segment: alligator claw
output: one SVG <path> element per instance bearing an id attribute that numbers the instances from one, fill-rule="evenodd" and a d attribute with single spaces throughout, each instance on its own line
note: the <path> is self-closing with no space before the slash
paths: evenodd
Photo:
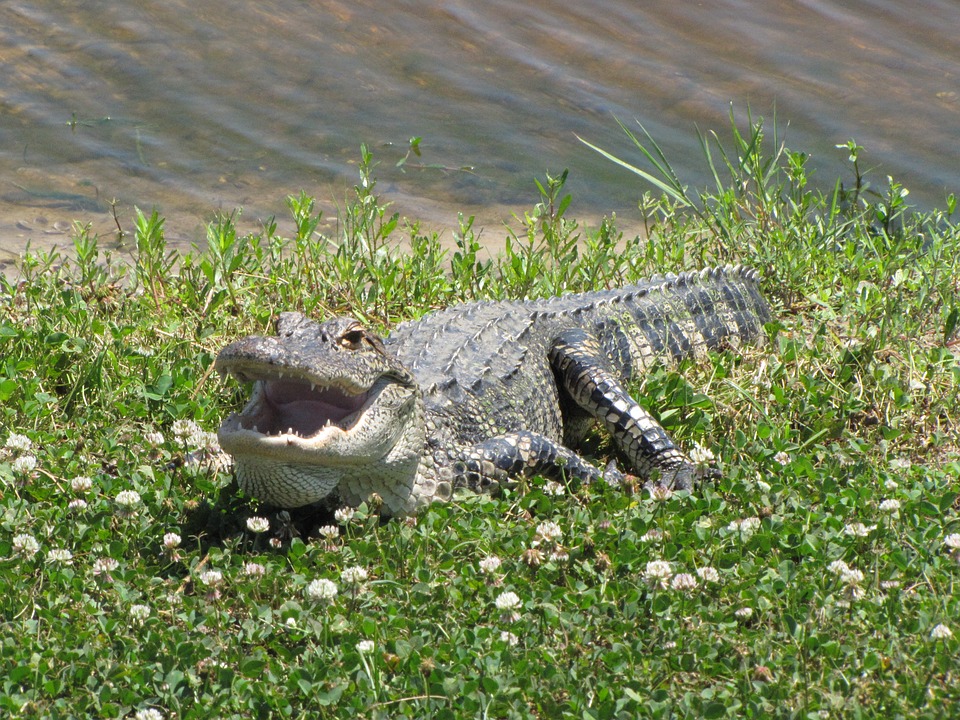
<path id="1" fill-rule="evenodd" d="M 608 484 L 615 487 L 621 486 L 627 480 L 627 475 L 619 470 L 615 459 L 611 459 L 602 474 L 603 480 Z"/>
<path id="2" fill-rule="evenodd" d="M 658 478 L 655 483 L 653 480 L 647 482 L 644 487 L 648 489 L 658 485 L 674 490 L 681 490 L 692 491 L 696 485 L 705 480 L 719 479 L 722 475 L 719 469 L 715 467 L 685 462 L 681 462 L 674 466 L 660 469 Z"/>

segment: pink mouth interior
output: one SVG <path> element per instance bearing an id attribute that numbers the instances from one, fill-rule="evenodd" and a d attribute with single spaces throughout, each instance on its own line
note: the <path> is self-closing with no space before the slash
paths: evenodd
<path id="1" fill-rule="evenodd" d="M 317 389 L 311 390 L 309 385 L 303 382 L 284 380 L 271 380 L 264 383 L 264 407 L 257 421 L 259 432 L 267 434 L 277 434 L 291 431 L 303 436 L 312 436 L 328 424 L 339 425 L 344 418 L 360 410 L 367 398 L 366 394 L 350 395 L 335 388 Z"/>

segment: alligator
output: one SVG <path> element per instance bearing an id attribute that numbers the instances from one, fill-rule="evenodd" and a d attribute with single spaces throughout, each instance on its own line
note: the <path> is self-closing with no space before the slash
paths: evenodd
<path id="1" fill-rule="evenodd" d="M 402 323 L 383 339 L 353 318 L 336 317 L 321 323 L 296 312 L 284 312 L 276 319 L 276 336 L 250 336 L 224 347 L 215 361 L 218 372 L 253 384 L 252 396 L 242 412 L 226 417 L 218 433 L 221 447 L 234 458 L 236 482 L 245 493 L 278 508 L 344 504 L 356 506 L 378 494 L 384 515 L 405 515 L 434 500 L 449 500 L 457 487 L 486 492 L 527 475 L 567 481 L 619 483 L 625 477 L 613 460 L 603 471 L 575 451 L 595 422 L 604 427 L 636 476 L 673 488 L 688 489 L 713 469 L 694 461 L 678 448 L 654 417 L 631 397 L 625 387 L 650 367 L 757 340 L 772 317 L 753 268 L 727 266 L 675 274 L 657 275 L 631 286 L 528 301 L 473 302 L 427 313 L 418 320 Z"/>

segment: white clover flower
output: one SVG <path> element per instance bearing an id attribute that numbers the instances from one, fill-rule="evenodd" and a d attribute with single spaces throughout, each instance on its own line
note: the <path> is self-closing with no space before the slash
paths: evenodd
<path id="1" fill-rule="evenodd" d="M 157 447 L 163 445 L 165 441 L 163 434 L 159 432 L 148 432 L 144 434 L 144 440 L 152 446 Z"/>
<path id="2" fill-rule="evenodd" d="M 742 620 L 746 620 L 752 617 L 753 613 L 753 609 L 749 607 L 742 607 L 735 611 L 735 616 Z"/>
<path id="3" fill-rule="evenodd" d="M 213 569 L 209 569 L 201 572 L 198 577 L 202 583 L 210 587 L 215 587 L 221 584 L 223 580 L 223 575 L 221 571 Z"/>
<path id="4" fill-rule="evenodd" d="M 557 522 L 549 521 L 544 521 L 539 524 L 536 529 L 536 537 L 546 542 L 558 542 L 562 537 L 562 530 Z"/>
<path id="5" fill-rule="evenodd" d="M 39 544 L 35 538 L 31 535 L 26 533 L 21 533 L 13 536 L 12 541 L 12 548 L 15 553 L 27 559 L 31 558 L 36 555 L 40 548 Z"/>
<path id="6" fill-rule="evenodd" d="M 658 529 L 649 529 L 644 535 L 639 538 L 641 542 L 656 542 L 662 540 L 664 536 L 663 532 Z"/>
<path id="7" fill-rule="evenodd" d="M 776 462 L 782 466 L 787 466 L 791 461 L 791 457 L 789 453 L 785 451 L 780 451 L 775 454 L 773 458 L 775 462 Z"/>
<path id="8" fill-rule="evenodd" d="M 370 653 L 374 650 L 375 646 L 374 641 L 370 640 L 362 640 L 356 644 L 356 649 L 359 653 L 364 654 Z"/>
<path id="9" fill-rule="evenodd" d="M 497 572 L 501 566 L 502 562 L 498 556 L 490 555 L 483 558 L 479 563 L 480 570 L 487 574 L 493 574 Z"/>
<path id="10" fill-rule="evenodd" d="M 11 468 L 15 473 L 22 474 L 29 474 L 37 467 L 37 459 L 32 455 L 21 455 L 11 462 Z"/>
<path id="11" fill-rule="evenodd" d="M 867 537 L 872 531 L 876 529 L 876 525 L 867 526 L 860 522 L 846 524 L 843 530 L 844 534 L 856 537 Z"/>
<path id="12" fill-rule="evenodd" d="M 659 502 L 663 502 L 670 499 L 673 494 L 673 490 L 665 485 L 655 485 L 650 488 L 650 496 L 653 501 Z"/>
<path id="13" fill-rule="evenodd" d="M 123 508 L 128 510 L 132 510 L 141 503 L 141 496 L 136 490 L 125 490 L 118 493 L 114 501 Z"/>
<path id="14" fill-rule="evenodd" d="M 327 525 L 319 528 L 317 531 L 319 535 L 329 541 L 338 540 L 340 536 L 340 532 L 338 527 L 334 525 Z"/>
<path id="15" fill-rule="evenodd" d="M 337 522 L 344 525 L 349 523 L 354 518 L 355 514 L 354 508 L 347 506 L 335 510 L 334 517 Z"/>
<path id="16" fill-rule="evenodd" d="M 197 427 L 194 432 L 187 436 L 183 440 L 184 444 L 188 447 L 199 449 L 210 455 L 216 455 L 221 452 L 218 438 L 215 433 L 207 432 Z"/>
<path id="17" fill-rule="evenodd" d="M 129 609 L 129 615 L 135 622 L 142 623 L 151 616 L 151 608 L 144 604 L 133 604 Z"/>
<path id="18" fill-rule="evenodd" d="M 841 559 L 838 559 L 831 562 L 827 567 L 828 571 L 832 573 L 837 575 L 841 575 L 849 571 L 850 569 L 846 562 Z"/>
<path id="19" fill-rule="evenodd" d="M 747 537 L 753 534 L 761 525 L 761 520 L 757 517 L 749 517 L 732 521 L 727 528 L 729 531 L 739 533 L 742 537 Z"/>
<path id="20" fill-rule="evenodd" d="M 692 574 L 686 573 L 680 573 L 675 575 L 670 582 L 670 586 L 673 590 L 684 591 L 691 591 L 697 587 L 697 580 Z"/>
<path id="21" fill-rule="evenodd" d="M 114 571 L 119 567 L 119 562 L 113 558 L 109 557 L 99 557 L 94 562 L 92 568 L 94 575 L 104 575 Z"/>
<path id="22" fill-rule="evenodd" d="M 70 484 L 73 491 L 79 494 L 85 493 L 91 490 L 93 485 L 92 478 L 85 476 L 77 476 L 71 480 Z"/>
<path id="23" fill-rule="evenodd" d="M 182 541 L 181 537 L 176 533 L 170 532 L 163 535 L 163 547 L 169 550 L 179 547 Z"/>
<path id="24" fill-rule="evenodd" d="M 689 454 L 690 459 L 693 463 L 703 465 L 711 463 L 715 460 L 715 454 L 708 448 L 697 443 L 695 443 Z"/>
<path id="25" fill-rule="evenodd" d="M 502 611 L 508 611 L 515 610 L 520 607 L 521 602 L 519 597 L 514 591 L 504 591 L 495 599 L 495 604 L 498 609 Z"/>
<path id="26" fill-rule="evenodd" d="M 544 494 L 552 496 L 563 496 L 566 492 L 563 485 L 555 481 L 549 481 L 544 484 L 543 489 Z"/>
<path id="27" fill-rule="evenodd" d="M 761 520 L 757 517 L 748 517 L 741 520 L 740 527 L 741 532 L 745 532 L 752 533 L 759 529 L 761 525 Z"/>
<path id="28" fill-rule="evenodd" d="M 896 580 L 886 580 L 880 582 L 880 587 L 885 590 L 889 590 L 898 589 L 902 583 Z"/>
<path id="29" fill-rule="evenodd" d="M 284 623 L 288 628 L 296 628 L 296 618 L 292 616 L 287 617 Z"/>
<path id="30" fill-rule="evenodd" d="M 900 502 L 895 499 L 884 499 L 879 505 L 879 511 L 892 514 L 898 512 L 901 506 Z"/>
<path id="31" fill-rule="evenodd" d="M 265 575 L 267 569 L 262 564 L 253 562 L 248 562 L 243 565 L 243 573 L 249 577 L 261 577 Z"/>
<path id="32" fill-rule="evenodd" d="M 519 638 L 513 633 L 505 630 L 500 632 L 500 640 L 510 647 L 516 646 L 519 642 Z"/>
<path id="33" fill-rule="evenodd" d="M 719 583 L 721 580 L 719 573 L 713 566 L 705 566 L 697 569 L 696 573 L 703 581 L 713 583 Z"/>
<path id="34" fill-rule="evenodd" d="M 70 550 L 63 548 L 53 548 L 47 552 L 46 558 L 48 562 L 62 563 L 68 565 L 72 564 L 73 556 Z"/>
<path id="35" fill-rule="evenodd" d="M 145 708 L 137 711 L 134 716 L 134 720 L 164 720 L 164 716 L 162 712 L 153 708 Z"/>
<path id="36" fill-rule="evenodd" d="M 247 518 L 246 523 L 248 530 L 255 533 L 262 533 L 268 531 L 270 526 L 269 520 L 266 517 L 252 516 Z"/>
<path id="37" fill-rule="evenodd" d="M 897 482 L 889 478 L 884 481 L 883 485 L 885 490 L 892 492 L 896 490 L 899 486 Z"/>
<path id="38" fill-rule="evenodd" d="M 650 581 L 657 580 L 665 581 L 671 577 L 673 573 L 672 568 L 669 562 L 661 560 L 654 560 L 646 563 L 646 567 L 643 573 L 644 578 Z"/>
<path id="39" fill-rule="evenodd" d="M 336 585 L 333 581 L 326 579 L 315 579 L 306 586 L 305 594 L 309 600 L 316 602 L 330 602 L 335 598 L 338 593 L 338 589 Z"/>
<path id="40" fill-rule="evenodd" d="M 185 419 L 178 419 L 172 425 L 171 429 L 175 437 L 183 439 L 190 437 L 190 436 L 202 431 L 199 427 L 193 420 Z"/>
<path id="41" fill-rule="evenodd" d="M 960 549 L 960 533 L 951 533 L 944 538 L 944 544 L 948 547 L 952 549 L 956 550 Z"/>
<path id="42" fill-rule="evenodd" d="M 351 584 L 359 584 L 367 580 L 368 574 L 364 568 L 357 566 L 345 568 L 341 573 L 341 579 L 344 583 Z"/>
<path id="43" fill-rule="evenodd" d="M 81 498 L 71 500 L 68 504 L 68 509 L 74 511 L 82 511 L 88 507 L 87 501 Z"/>
<path id="44" fill-rule="evenodd" d="M 222 449 L 219 443 L 219 435 L 215 432 L 205 432 L 205 441 L 203 446 L 209 453 L 214 454 L 222 452 Z"/>
<path id="45" fill-rule="evenodd" d="M 840 581 L 848 585 L 859 585 L 864 579 L 864 574 L 861 570 L 854 568 L 848 568 L 840 573 Z"/>
<path id="46" fill-rule="evenodd" d="M 663 644 L 662 648 L 665 650 L 672 650 L 676 649 L 677 645 L 676 641 L 668 641 Z"/>
<path id="47" fill-rule="evenodd" d="M 938 624 L 931 630 L 930 637 L 933 640 L 949 640 L 953 634 L 949 627 L 944 624 Z"/>
<path id="48" fill-rule="evenodd" d="M 8 437 L 5 443 L 5 447 L 9 450 L 16 452 L 28 452 L 32 447 L 32 441 L 25 435 L 11 432 Z"/>

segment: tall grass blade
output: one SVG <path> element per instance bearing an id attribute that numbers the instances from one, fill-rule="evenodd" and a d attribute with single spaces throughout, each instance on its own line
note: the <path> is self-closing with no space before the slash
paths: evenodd
<path id="1" fill-rule="evenodd" d="M 578 136 L 578 140 L 602 156 L 652 184 L 683 207 L 694 207 L 694 203 L 687 196 L 686 189 L 665 157 L 662 151 L 646 130 L 642 128 L 653 148 L 656 156 L 642 144 L 638 138 L 621 122 L 617 120 L 623 130 L 640 151 L 655 168 L 664 179 L 658 177 L 622 159 Z"/>

